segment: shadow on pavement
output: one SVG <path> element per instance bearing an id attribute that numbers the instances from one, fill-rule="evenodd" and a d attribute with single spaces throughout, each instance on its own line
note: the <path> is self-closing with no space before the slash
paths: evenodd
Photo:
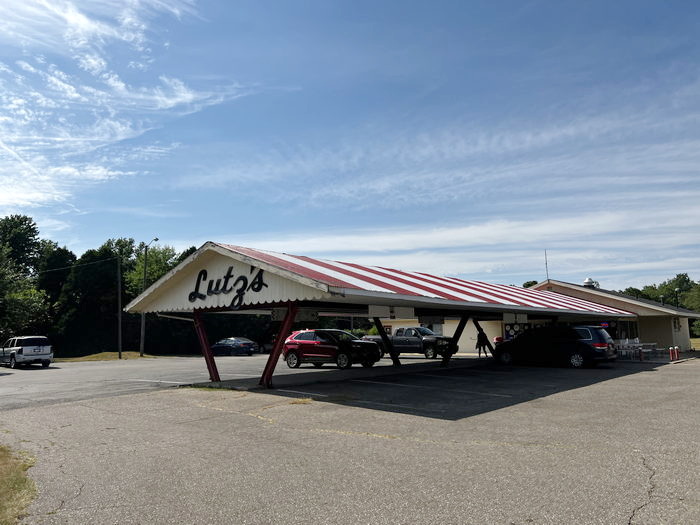
<path id="1" fill-rule="evenodd" d="M 307 397 L 325 402 L 448 420 L 457 420 L 519 404 L 558 393 L 581 388 L 633 374 L 655 372 L 660 366 L 675 366 L 655 363 L 613 363 L 587 369 L 575 369 L 540 367 L 506 367 L 495 364 L 491 359 L 455 358 L 448 368 L 442 368 L 437 361 L 412 362 L 406 359 L 401 367 L 382 366 L 370 369 L 328 370 L 273 376 L 274 389 L 265 389 L 257 385 L 257 380 L 243 379 L 193 385 L 204 387 L 252 390 L 285 397 Z"/>

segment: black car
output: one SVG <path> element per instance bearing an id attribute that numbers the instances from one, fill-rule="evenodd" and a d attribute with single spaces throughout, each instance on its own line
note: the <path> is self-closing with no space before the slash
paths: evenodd
<path id="1" fill-rule="evenodd" d="M 258 344 L 249 339 L 241 337 L 232 337 L 223 339 L 211 346 L 211 348 L 213 355 L 246 355 L 251 356 L 255 352 L 259 351 Z"/>
<path id="2" fill-rule="evenodd" d="M 497 344 L 494 350 L 494 357 L 497 362 L 505 365 L 519 363 L 549 365 L 562 365 L 578 368 L 586 366 L 592 366 L 599 362 L 614 361 L 617 356 L 616 350 L 611 337 L 603 328 L 594 326 L 583 326 L 575 327 L 555 325 L 532 328 L 524 332 L 513 339 Z"/>

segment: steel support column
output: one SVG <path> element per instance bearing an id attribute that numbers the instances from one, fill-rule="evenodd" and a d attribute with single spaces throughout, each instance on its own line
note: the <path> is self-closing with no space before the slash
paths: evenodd
<path id="1" fill-rule="evenodd" d="M 220 377 L 218 371 L 205 331 L 200 312 L 196 308 L 193 312 L 195 330 L 198 337 L 202 353 L 208 368 L 210 379 L 213 382 L 220 382 Z"/>
<path id="2" fill-rule="evenodd" d="M 388 336 L 381 322 L 380 318 L 374 316 L 373 320 L 376 327 L 381 338 L 385 348 L 389 354 L 392 360 L 394 366 L 400 366 L 401 362 L 399 361 L 397 352 L 396 352 L 392 342 Z"/>
<path id="3" fill-rule="evenodd" d="M 272 376 L 275 369 L 284 345 L 284 342 L 291 332 L 292 326 L 298 309 L 296 303 L 288 303 L 288 309 L 277 336 L 259 383 L 267 388 L 272 388 Z"/>
<path id="4" fill-rule="evenodd" d="M 458 342 L 461 337 L 465 327 L 467 323 L 470 318 L 469 316 L 462 316 L 456 330 L 451 339 L 450 346 L 448 352 L 443 354 L 442 359 L 440 366 L 443 367 L 447 367 L 449 364 L 452 355 L 457 352 L 458 348 Z"/>

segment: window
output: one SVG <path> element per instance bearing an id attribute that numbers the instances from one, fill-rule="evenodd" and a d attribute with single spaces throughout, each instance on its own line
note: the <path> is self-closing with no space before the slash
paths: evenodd
<path id="1" fill-rule="evenodd" d="M 584 340 L 592 339 L 592 336 L 589 330 L 585 328 L 577 327 L 575 329 L 580 339 L 586 339 Z"/>
<path id="2" fill-rule="evenodd" d="M 327 343 L 333 343 L 333 339 L 331 335 L 326 333 L 322 333 L 316 332 L 315 335 L 315 339 L 322 342 Z"/>
<path id="3" fill-rule="evenodd" d="M 295 340 L 302 341 L 309 341 L 314 340 L 315 336 L 314 332 L 305 332 L 298 334 L 295 338 Z"/>

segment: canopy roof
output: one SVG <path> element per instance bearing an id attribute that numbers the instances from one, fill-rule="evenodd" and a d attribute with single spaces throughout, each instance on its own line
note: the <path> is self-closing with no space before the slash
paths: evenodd
<path id="1" fill-rule="evenodd" d="M 451 311 L 502 312 L 556 314 L 577 314 L 585 316 L 629 317 L 635 315 L 623 310 L 551 292 L 416 272 L 319 259 L 211 242 L 207 242 L 202 247 L 133 300 L 125 309 L 131 312 L 181 312 L 196 309 L 210 309 L 224 311 L 270 308 L 291 301 L 303 304 L 369 305 L 410 307 L 447 313 Z"/>

